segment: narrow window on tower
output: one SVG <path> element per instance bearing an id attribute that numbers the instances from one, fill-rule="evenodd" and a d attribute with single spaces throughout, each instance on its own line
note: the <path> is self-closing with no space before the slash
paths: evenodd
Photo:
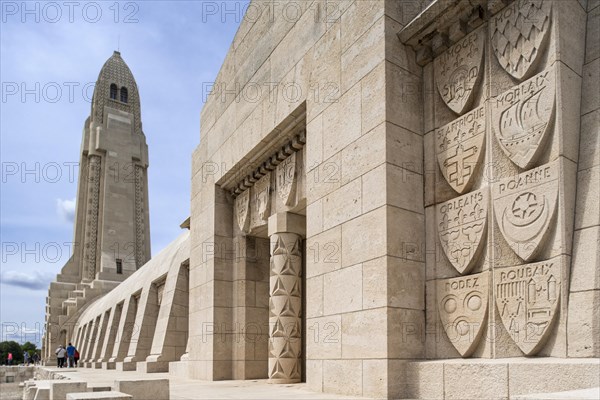
<path id="1" fill-rule="evenodd" d="M 121 102 L 126 103 L 128 102 L 128 92 L 126 88 L 124 87 L 122 87 L 120 92 L 121 96 L 120 95 Z"/>
<path id="2" fill-rule="evenodd" d="M 122 268 L 122 261 L 121 259 L 117 259 L 116 262 L 116 270 L 117 274 L 121 274 L 123 273 Z"/>
<path id="3" fill-rule="evenodd" d="M 111 84 L 110 87 L 110 98 L 116 100 L 117 98 L 117 89 L 118 91 L 116 84 Z"/>

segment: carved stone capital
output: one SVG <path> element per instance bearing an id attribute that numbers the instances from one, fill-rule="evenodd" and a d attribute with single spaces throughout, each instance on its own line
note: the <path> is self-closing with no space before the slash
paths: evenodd
<path id="1" fill-rule="evenodd" d="M 306 237 L 306 217 L 302 215 L 286 212 L 280 212 L 269 217 L 268 224 L 268 232 L 269 236 L 281 233 L 294 233 L 302 237 Z"/>

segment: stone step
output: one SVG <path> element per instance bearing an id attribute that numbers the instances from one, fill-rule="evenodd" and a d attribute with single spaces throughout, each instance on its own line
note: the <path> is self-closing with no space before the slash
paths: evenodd
<path id="1" fill-rule="evenodd" d="M 105 391 L 103 392 L 92 392 L 70 393 L 66 395 L 66 400 L 91 400 L 95 399 L 110 400 L 119 400 L 134 399 L 131 395 L 120 392 L 114 391 Z"/>
<path id="2" fill-rule="evenodd" d="M 76 286 L 76 290 L 80 290 L 82 291 L 86 288 L 88 288 L 92 286 L 88 283 L 78 283 Z"/>
<path id="3" fill-rule="evenodd" d="M 84 290 L 74 290 L 69 293 L 69 297 L 71 298 L 82 297 L 84 296 Z"/>

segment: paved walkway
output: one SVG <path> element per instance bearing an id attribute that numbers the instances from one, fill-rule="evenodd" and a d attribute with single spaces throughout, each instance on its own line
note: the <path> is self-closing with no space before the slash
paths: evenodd
<path id="1" fill-rule="evenodd" d="M 265 380 L 239 381 L 202 381 L 188 379 L 166 373 L 158 373 L 148 374 L 131 371 L 126 372 L 113 370 L 79 368 L 69 369 L 46 368 L 61 373 L 73 380 L 83 380 L 88 382 L 88 386 L 113 386 L 115 379 L 145 379 L 152 378 L 161 379 L 168 378 L 170 382 L 170 388 L 171 400 L 220 399 L 227 399 L 264 400 L 271 399 L 276 400 L 325 399 L 366 399 L 359 397 L 354 397 L 312 392 L 308 390 L 306 384 L 280 385 L 270 384 Z"/>

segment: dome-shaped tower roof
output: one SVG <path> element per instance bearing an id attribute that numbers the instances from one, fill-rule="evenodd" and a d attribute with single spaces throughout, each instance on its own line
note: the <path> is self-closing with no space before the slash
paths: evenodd
<path id="1" fill-rule="evenodd" d="M 92 121 L 102 124 L 104 114 L 104 107 L 106 106 L 133 114 L 136 132 L 140 132 L 141 128 L 141 117 L 139 93 L 135 79 L 131 71 L 121 56 L 120 52 L 114 50 L 113 54 L 104 64 L 99 74 L 95 87 L 92 102 Z"/>

